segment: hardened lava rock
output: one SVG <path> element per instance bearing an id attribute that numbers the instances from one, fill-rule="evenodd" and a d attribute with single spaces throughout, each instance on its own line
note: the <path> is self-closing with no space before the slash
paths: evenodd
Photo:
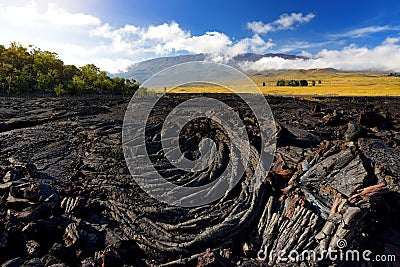
<path id="1" fill-rule="evenodd" d="M 145 193 L 132 178 L 126 166 L 121 144 L 122 120 L 129 100 L 110 97 L 86 99 L 0 99 L 0 263 L 4 266 L 275 266 L 358 266 L 366 263 L 330 259 L 322 251 L 329 249 L 345 252 L 350 249 L 371 250 L 373 254 L 398 254 L 400 246 L 399 212 L 400 208 L 399 186 L 400 156 L 400 111 L 397 98 L 336 98 L 335 102 L 321 98 L 317 105 L 308 99 L 268 97 L 276 122 L 278 145 L 270 172 L 263 180 L 260 187 L 253 188 L 251 180 L 257 161 L 261 141 L 256 122 L 249 109 L 233 95 L 209 95 L 230 104 L 244 122 L 251 145 L 249 163 L 239 183 L 221 198 L 209 204 L 190 208 L 171 206 L 157 201 Z M 228 148 L 230 138 L 217 123 L 203 119 L 192 121 L 180 133 L 181 150 L 189 160 L 199 157 L 200 140 L 205 137 L 212 138 L 216 144 L 215 158 L 209 167 L 197 173 L 182 173 L 165 160 L 160 143 L 160 131 L 164 117 L 178 104 L 194 95 L 169 95 L 165 103 L 156 107 L 148 121 L 146 145 L 155 168 L 167 179 L 177 184 L 190 186 L 206 184 L 217 179 L 233 155 Z M 314 253 L 321 257 L 298 259 L 294 262 L 287 262 L 270 251 L 293 251 Z"/>

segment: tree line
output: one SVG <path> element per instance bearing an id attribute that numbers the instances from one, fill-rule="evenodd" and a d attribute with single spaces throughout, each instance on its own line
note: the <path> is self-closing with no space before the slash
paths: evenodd
<path id="1" fill-rule="evenodd" d="M 277 81 L 276 86 L 308 86 L 309 84 L 307 80 L 286 80 L 282 79 Z M 312 86 L 314 86 L 316 85 L 316 81 L 314 80 L 312 80 L 311 83 Z M 322 83 L 321 80 L 318 80 L 318 84 L 320 84 Z"/>
<path id="2" fill-rule="evenodd" d="M 0 95 L 16 96 L 31 95 L 61 96 L 66 95 L 106 94 L 131 95 L 139 88 L 139 84 L 135 80 L 116 77 L 110 78 L 106 72 L 101 70 L 93 64 L 88 64 L 79 68 L 74 65 L 65 65 L 63 61 L 58 57 L 57 53 L 42 50 L 33 46 L 25 47 L 15 42 L 6 47 L 0 44 Z"/>

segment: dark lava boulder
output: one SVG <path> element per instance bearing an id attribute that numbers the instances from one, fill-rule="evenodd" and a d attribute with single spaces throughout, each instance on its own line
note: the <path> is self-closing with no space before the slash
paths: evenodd
<path id="1" fill-rule="evenodd" d="M 278 147 L 288 146 L 292 146 L 304 148 L 311 147 L 316 147 L 322 140 L 321 138 L 305 130 L 300 129 L 286 124 L 277 123 L 277 143 Z"/>
<path id="2" fill-rule="evenodd" d="M 368 111 L 362 111 L 359 116 L 358 121 L 359 124 L 366 127 L 370 128 L 377 127 L 381 129 L 387 129 L 391 127 L 392 123 L 392 119 L 390 113 L 386 112 Z"/>

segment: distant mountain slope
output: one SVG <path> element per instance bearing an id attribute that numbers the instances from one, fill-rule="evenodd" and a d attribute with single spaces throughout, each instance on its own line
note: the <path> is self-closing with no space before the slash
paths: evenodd
<path id="1" fill-rule="evenodd" d="M 207 58 L 207 54 L 199 54 L 195 55 L 185 55 L 170 57 L 165 57 L 157 58 L 136 63 L 129 68 L 127 72 L 115 74 L 118 76 L 128 78 L 132 78 L 138 81 L 143 82 L 150 77 L 156 73 L 166 68 L 179 64 L 194 61 L 203 61 Z M 236 66 L 239 62 L 243 62 L 247 61 L 254 62 L 259 60 L 265 57 L 280 57 L 286 59 L 292 59 L 303 58 L 298 56 L 285 54 L 274 54 L 270 53 L 263 55 L 250 53 L 246 53 L 237 56 L 228 62 L 229 65 Z"/>
<path id="2" fill-rule="evenodd" d="M 205 54 L 199 54 L 195 55 L 185 55 L 170 57 L 162 57 L 144 61 L 136 63 L 129 68 L 127 72 L 115 74 L 118 76 L 128 78 L 132 78 L 138 81 L 143 82 L 158 72 L 166 68 L 179 64 L 194 61 L 201 61 L 205 60 L 206 56 Z"/>

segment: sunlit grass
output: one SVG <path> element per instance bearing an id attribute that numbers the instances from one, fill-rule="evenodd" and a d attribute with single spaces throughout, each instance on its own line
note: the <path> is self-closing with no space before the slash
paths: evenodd
<path id="1" fill-rule="evenodd" d="M 293 71 L 285 75 L 281 75 L 273 77 L 263 76 L 253 76 L 251 77 L 264 94 L 279 95 L 302 95 L 355 96 L 400 96 L 400 77 L 390 77 L 384 74 L 363 73 L 343 72 L 313 72 L 303 73 L 299 71 Z M 309 86 L 305 87 L 275 86 L 278 79 L 295 80 L 305 79 L 309 82 Z M 311 80 L 315 80 L 316 85 L 312 86 Z M 321 80 L 321 84 L 318 84 L 318 80 Z M 262 86 L 264 81 L 266 86 Z"/>
<path id="2" fill-rule="evenodd" d="M 180 86 L 173 89 L 168 92 L 173 93 L 232 93 L 232 91 L 224 87 L 214 85 L 202 86 L 201 87 L 197 86 L 192 86 L 188 85 L 190 86 Z"/>
<path id="3" fill-rule="evenodd" d="M 293 95 L 316 96 L 400 96 L 400 78 L 387 76 L 386 74 L 376 73 L 337 72 L 321 71 L 317 70 L 313 71 L 304 71 L 297 70 L 286 72 L 282 74 L 272 75 L 258 75 L 250 77 L 259 88 L 263 94 L 272 95 Z M 188 84 L 173 89 L 168 92 L 173 93 L 231 93 L 230 90 L 221 86 L 210 84 Z M 309 86 L 300 87 L 284 86 L 276 86 L 277 81 L 281 79 L 290 80 L 308 80 Z M 240 88 L 238 93 L 245 93 L 249 91 L 245 88 Z M 312 86 L 312 79 L 316 82 L 316 86 Z M 321 79 L 321 84 L 317 83 Z"/>

